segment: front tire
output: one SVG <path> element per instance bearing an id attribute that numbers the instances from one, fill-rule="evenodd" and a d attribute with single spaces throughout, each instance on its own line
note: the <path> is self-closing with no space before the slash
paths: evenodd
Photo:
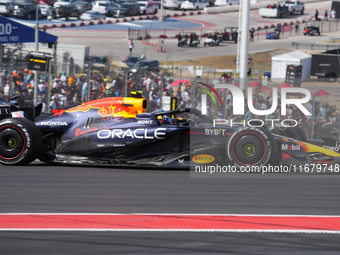
<path id="1" fill-rule="evenodd" d="M 228 162 L 234 165 L 239 168 L 246 166 L 255 166 L 266 165 L 272 163 L 276 156 L 277 151 L 277 147 L 276 142 L 269 130 L 265 128 L 259 127 L 252 128 L 250 127 L 236 129 L 231 135 L 226 145 L 226 150 L 227 158 Z"/>
<path id="2" fill-rule="evenodd" d="M 39 129 L 32 121 L 22 118 L 13 118 L 0 121 L 0 163 L 4 165 L 26 165 L 30 163 L 35 160 L 38 156 L 40 152 L 42 145 L 42 137 L 41 133 Z"/>

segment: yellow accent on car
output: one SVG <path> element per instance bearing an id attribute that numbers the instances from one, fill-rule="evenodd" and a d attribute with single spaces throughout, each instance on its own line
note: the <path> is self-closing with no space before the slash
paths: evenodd
<path id="1" fill-rule="evenodd" d="M 299 141 L 293 141 L 296 143 L 300 145 L 304 148 L 306 152 L 318 152 L 323 153 L 329 156 L 331 156 L 340 157 L 340 154 L 331 150 L 315 145 Z"/>

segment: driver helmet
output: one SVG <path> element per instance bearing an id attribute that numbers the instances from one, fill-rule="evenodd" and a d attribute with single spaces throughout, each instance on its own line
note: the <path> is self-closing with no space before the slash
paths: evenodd
<path id="1" fill-rule="evenodd" d="M 171 123 L 171 119 L 169 115 L 164 115 L 163 118 L 162 123 L 165 124 L 170 124 Z"/>

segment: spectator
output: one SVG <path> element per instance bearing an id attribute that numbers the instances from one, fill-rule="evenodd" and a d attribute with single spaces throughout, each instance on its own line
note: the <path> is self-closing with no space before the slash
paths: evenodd
<path id="1" fill-rule="evenodd" d="M 316 9 L 314 13 L 315 19 L 317 21 L 318 21 L 318 17 L 319 13 L 317 9 Z"/>
<path id="2" fill-rule="evenodd" d="M 320 114 L 321 112 L 321 117 L 324 119 L 326 119 L 327 113 L 327 109 L 326 111 L 325 105 L 322 105 L 319 110 Z"/>
<path id="3" fill-rule="evenodd" d="M 250 36 L 249 41 L 253 42 L 254 40 L 254 34 L 255 30 L 253 26 L 250 30 Z"/>
<path id="4" fill-rule="evenodd" d="M 161 52 L 164 52 L 164 39 L 161 39 L 160 48 Z"/>
<path id="5" fill-rule="evenodd" d="M 83 102 L 87 99 L 88 93 L 88 85 L 87 81 L 85 81 L 82 88 L 81 95 L 81 101 Z"/>
<path id="6" fill-rule="evenodd" d="M 178 44 L 180 44 L 182 40 L 182 36 L 180 32 L 178 35 Z"/>
<path id="7" fill-rule="evenodd" d="M 72 99 L 72 101 L 71 105 L 78 105 L 80 103 L 79 100 L 78 95 L 75 93 Z"/>
<path id="8" fill-rule="evenodd" d="M 329 11 L 325 10 L 324 17 L 324 21 L 328 21 L 328 12 Z"/>
<path id="9" fill-rule="evenodd" d="M 45 89 L 46 89 L 46 85 L 44 81 L 45 80 L 40 79 L 38 85 L 38 94 L 41 95 L 46 92 Z"/>
<path id="10" fill-rule="evenodd" d="M 72 75 L 74 74 L 74 61 L 73 57 L 70 57 L 69 62 L 69 74 Z"/>
<path id="11" fill-rule="evenodd" d="M 180 83 L 180 88 L 181 86 L 180 90 L 181 88 L 181 96 L 182 100 L 184 96 L 184 92 L 186 88 L 186 83 L 182 83 L 184 84 Z"/>
<path id="12" fill-rule="evenodd" d="M 132 51 L 134 47 L 134 42 L 133 44 L 132 38 L 129 42 L 129 50 L 131 55 L 132 53 Z"/>
<path id="13" fill-rule="evenodd" d="M 57 109 L 58 107 L 58 101 L 59 101 L 57 96 L 54 96 L 51 102 L 50 103 L 50 109 L 53 110 Z"/>
<path id="14" fill-rule="evenodd" d="M 116 78 L 112 80 L 112 86 L 110 87 L 115 87 L 116 81 L 117 83 L 118 75 Z"/>
<path id="15" fill-rule="evenodd" d="M 28 100 L 33 101 L 34 97 L 33 99 L 33 89 L 28 89 L 28 93 L 27 98 Z"/>
<path id="16" fill-rule="evenodd" d="M 336 12 L 334 8 L 331 12 L 331 19 L 335 19 L 336 17 Z"/>
<path id="17" fill-rule="evenodd" d="M 8 84 L 7 83 L 3 90 L 4 91 L 4 95 L 7 96 L 9 96 L 10 89 L 10 85 Z"/>
<path id="18" fill-rule="evenodd" d="M 67 72 L 63 71 L 60 77 L 60 81 L 62 82 L 63 86 L 67 86 L 67 80 L 66 73 Z"/>
<path id="19" fill-rule="evenodd" d="M 238 31 L 236 28 L 234 31 L 234 42 L 237 43 L 238 39 Z"/>
<path id="20" fill-rule="evenodd" d="M 299 21 L 297 21 L 295 25 L 295 33 L 297 34 L 298 33 L 299 25 Z"/>
<path id="21" fill-rule="evenodd" d="M 1 87 L 2 91 L 8 82 L 9 77 L 8 72 L 8 71 L 4 69 L 1 77 L 1 86 L 2 88 Z"/>

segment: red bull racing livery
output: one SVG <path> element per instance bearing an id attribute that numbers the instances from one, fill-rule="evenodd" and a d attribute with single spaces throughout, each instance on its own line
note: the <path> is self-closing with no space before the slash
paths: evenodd
<path id="1" fill-rule="evenodd" d="M 314 163 L 323 163 L 332 164 L 340 162 L 340 153 L 307 142 L 304 134 L 298 127 L 268 129 L 264 127 L 255 127 L 216 125 L 206 116 L 196 109 L 178 109 L 167 111 L 158 111 L 147 113 L 147 100 L 138 96 L 125 98 L 121 97 L 100 99 L 67 109 L 54 110 L 50 115 L 38 118 L 41 111 L 41 105 L 35 106 L 15 95 L 8 103 L 2 102 L 0 106 L 0 163 L 4 165 L 26 165 L 37 159 L 44 162 L 108 164 L 140 167 L 145 166 L 158 166 L 176 168 L 218 163 L 237 167 L 276 164 L 298 165 Z M 12 117 L 14 112 L 21 112 L 25 118 Z"/>

